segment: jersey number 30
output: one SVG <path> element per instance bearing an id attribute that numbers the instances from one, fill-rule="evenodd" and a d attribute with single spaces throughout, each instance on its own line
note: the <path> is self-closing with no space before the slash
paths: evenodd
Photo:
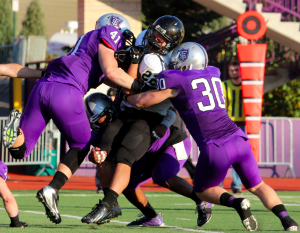
<path id="1" fill-rule="evenodd" d="M 199 89 L 198 88 L 198 84 L 199 84 L 203 83 L 205 87 L 205 90 L 201 91 L 203 96 L 207 96 L 209 100 L 209 105 L 204 106 L 202 101 L 198 102 L 197 103 L 198 107 L 200 111 L 204 112 L 215 109 L 216 105 L 215 101 L 213 96 L 211 87 L 207 79 L 203 78 L 198 78 L 200 79 L 196 79 L 192 80 L 191 85 L 193 90 Z M 222 84 L 220 79 L 216 77 L 212 77 L 211 80 L 212 85 L 213 87 L 213 91 L 215 94 L 218 104 L 219 107 L 223 109 L 225 109 L 225 99 L 223 93 Z M 222 92 L 220 97 L 216 84 L 217 83 L 221 84 L 220 85 L 221 91 Z M 221 98 L 223 99 L 223 103 L 221 102 Z"/>

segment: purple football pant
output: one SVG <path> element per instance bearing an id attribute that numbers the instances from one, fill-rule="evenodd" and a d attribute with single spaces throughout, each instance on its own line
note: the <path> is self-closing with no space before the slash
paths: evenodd
<path id="1" fill-rule="evenodd" d="M 50 119 L 52 118 L 55 124 L 63 136 L 67 141 L 70 148 L 78 148 L 82 149 L 89 141 L 91 135 L 89 122 L 85 110 L 84 104 L 82 100 L 83 96 L 81 92 L 75 87 L 71 85 L 48 81 L 44 78 L 36 84 L 30 96 L 24 112 L 22 115 L 20 123 L 20 127 L 24 133 L 25 139 L 26 150 L 24 158 L 26 158 L 32 151 L 37 141 Z"/>
<path id="2" fill-rule="evenodd" d="M 0 162 L 0 175 L 3 179 L 4 180 L 8 179 L 7 178 L 8 169 L 6 165 L 1 161 Z"/>
<path id="3" fill-rule="evenodd" d="M 176 154 L 176 151 L 173 146 L 169 146 L 162 152 L 157 152 L 147 153 L 139 160 L 135 162 L 132 166 L 130 181 L 127 187 L 129 189 L 135 189 L 152 178 L 155 183 L 161 186 L 163 186 L 166 182 L 180 171 L 187 159 L 190 153 L 191 149 L 191 142 L 189 138 L 186 138 L 182 143 L 183 143 L 185 154 Z M 177 157 L 181 157 L 179 161 Z"/>
<path id="4" fill-rule="evenodd" d="M 227 172 L 231 165 L 232 165 L 235 170 L 240 177 L 242 182 L 246 189 L 248 189 L 256 186 L 263 181 L 259 172 L 257 163 L 253 155 L 249 141 L 240 136 L 233 136 L 232 138 L 220 145 L 212 143 L 200 149 L 200 155 L 196 166 L 194 180 L 194 188 L 196 192 L 202 192 L 207 189 L 212 187 L 217 186 L 223 181 L 226 176 Z"/>

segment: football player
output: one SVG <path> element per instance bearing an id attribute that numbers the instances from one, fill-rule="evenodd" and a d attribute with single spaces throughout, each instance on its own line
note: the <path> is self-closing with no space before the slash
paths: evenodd
<path id="1" fill-rule="evenodd" d="M 86 92 L 90 89 L 98 86 L 105 80 L 108 84 L 113 83 L 131 89 L 138 90 L 142 87 L 139 82 L 118 68 L 117 62 L 114 57 L 114 51 L 118 50 L 124 47 L 125 40 L 123 33 L 127 34 L 130 29 L 130 25 L 126 18 L 118 14 L 110 13 L 100 17 L 96 24 L 96 29 L 85 34 L 80 37 L 73 48 L 68 55 L 55 59 L 48 65 L 46 70 L 43 74 L 43 78 L 37 82 L 31 94 L 26 107 L 22 116 L 17 110 L 13 110 L 10 115 L 3 131 L 3 140 L 4 146 L 8 148 L 12 156 L 16 159 L 24 159 L 31 153 L 40 135 L 48 122 L 52 118 L 54 122 L 68 143 L 70 149 L 62 159 L 54 176 L 52 181 L 48 185 L 37 192 L 37 197 L 39 201 L 43 203 L 47 215 L 53 223 L 61 223 L 61 218 L 57 208 L 58 192 L 80 165 L 88 151 L 83 150 L 89 141 L 91 135 L 89 122 L 86 116 L 82 99 Z M 11 72 L 11 77 L 31 76 L 29 69 L 23 69 L 19 66 L 15 67 L 8 67 L 17 69 L 12 72 L 6 69 L 7 74 Z M 31 77 L 36 77 L 38 71 L 34 71 Z"/>
<path id="2" fill-rule="evenodd" d="M 107 152 L 108 156 L 101 169 L 98 170 L 101 183 L 103 187 L 105 197 L 97 207 L 98 210 L 93 211 L 82 219 L 82 222 L 90 223 L 91 222 L 102 222 L 106 218 L 117 203 L 117 198 L 127 186 L 130 178 L 131 165 L 145 154 L 151 141 L 150 131 L 151 133 L 155 126 L 159 125 L 166 114 L 167 110 L 170 105 L 169 101 L 153 108 L 141 110 L 127 105 L 124 100 L 121 105 L 121 113 L 117 120 L 110 124 L 102 130 L 99 136 L 99 142 L 98 147 Z M 170 51 L 182 42 L 184 34 L 184 28 L 182 22 L 177 18 L 173 16 L 163 16 L 157 20 L 154 24 L 157 29 L 149 28 L 152 32 L 155 31 L 155 34 L 151 40 L 153 47 L 159 46 L 159 50 Z M 137 73 L 138 62 L 133 62 L 134 64 L 129 67 L 128 73 L 135 77 L 134 72 Z M 160 71 L 164 69 L 165 62 L 160 62 L 163 66 Z M 119 61 L 120 56 L 115 56 Z M 124 57 L 122 53 L 120 58 Z"/>
<path id="3" fill-rule="evenodd" d="M 6 183 L 8 169 L 6 165 L 1 161 L 0 162 L 0 196 L 3 200 L 3 203 L 8 215 L 9 215 L 11 221 L 10 226 L 11 227 L 17 227 L 21 228 L 28 227 L 28 225 L 24 222 L 19 221 L 19 217 L 18 206 L 16 201 L 13 195 L 9 189 Z"/>
<path id="4" fill-rule="evenodd" d="M 154 89 L 156 88 L 156 75 L 161 71 L 167 69 L 172 49 L 176 47 L 182 40 L 184 35 L 184 27 L 180 20 L 173 16 L 163 16 L 156 20 L 154 24 L 149 27 L 150 28 L 139 35 L 137 40 L 135 45 L 138 46 L 141 42 L 145 47 L 147 53 L 143 58 L 140 64 L 131 64 L 128 72 L 133 76 L 143 80 L 149 86 Z M 102 223 L 110 211 L 117 204 L 116 200 L 118 196 L 123 190 L 127 181 L 124 181 L 124 173 L 120 173 L 118 179 L 115 172 L 114 180 L 116 181 L 111 185 L 112 172 L 114 165 L 111 159 L 117 155 L 112 156 L 114 153 L 122 155 L 121 150 L 117 147 L 126 147 L 125 143 L 133 143 L 138 137 L 135 129 L 132 127 L 128 130 L 123 122 L 120 121 L 108 126 L 101 134 L 98 146 L 103 150 L 107 152 L 109 156 L 99 170 L 99 177 L 103 186 L 105 198 L 100 203 L 97 207 L 99 211 L 93 211 L 81 220 L 86 223 L 95 222 Z M 147 124 L 150 125 L 150 129 L 156 126 L 151 135 L 158 139 L 163 136 L 172 123 L 176 116 L 174 113 L 169 117 L 173 120 L 167 120 L 158 125 L 160 119 L 159 115 L 165 115 L 170 104 L 169 100 L 149 108 L 139 109 L 135 108 L 123 100 L 121 107 L 123 118 L 138 118 L 146 120 Z M 163 184 L 174 191 L 191 198 L 197 203 L 198 221 L 198 225 L 201 226 L 208 222 L 211 216 L 211 205 L 208 204 L 206 209 L 207 215 L 203 214 L 203 210 L 201 206 L 201 201 L 196 195 L 191 186 L 184 190 L 178 189 L 176 185 L 169 185 L 165 183 Z M 145 153 L 149 145 L 149 141 L 144 139 L 147 137 L 144 135 L 143 145 Z M 127 174 L 130 175 L 130 167 L 132 163 L 120 165 L 128 169 Z M 124 133 L 128 133 L 128 141 L 122 139 L 123 135 L 120 128 L 124 130 Z M 112 141 L 123 141 L 123 145 L 113 145 Z M 137 158 L 143 156 L 140 150 L 138 155 L 133 155 Z M 180 177 L 176 182 L 184 182 Z M 145 203 L 144 210 L 148 208 L 147 202 Z M 136 199 L 136 193 L 131 193 Z M 148 127 L 144 127 L 144 130 L 149 130 Z M 138 42 L 139 38 L 144 38 Z M 113 148 L 118 148 L 115 152 Z M 152 216 L 156 213 L 153 211 Z M 148 211 L 152 211 L 150 207 Z M 145 218 L 142 219 L 146 223 Z M 120 192 L 115 192 L 117 190 Z"/>
<path id="5" fill-rule="evenodd" d="M 146 154 L 139 160 L 133 163 L 129 184 L 123 193 L 131 203 L 141 210 L 144 215 L 144 217 L 127 225 L 130 226 L 137 226 L 141 225 L 154 226 L 165 226 L 162 217 L 158 215 L 148 201 L 145 195 L 139 187 L 143 183 L 152 178 L 159 185 L 167 188 L 191 199 L 200 204 L 200 200 L 193 191 L 193 187 L 186 181 L 176 175 L 181 169 L 186 161 L 191 149 L 191 143 L 185 133 L 181 132 L 178 128 L 171 126 L 162 138 L 154 141 L 149 147 Z M 91 123 L 91 127 L 95 132 L 99 132 L 101 128 L 105 126 L 110 119 L 114 119 L 116 110 L 111 101 L 106 95 L 99 93 L 93 93 L 86 98 L 85 102 L 87 114 Z M 100 148 L 96 147 L 92 151 L 89 155 L 89 160 L 96 164 L 99 169 L 107 155 L 106 151 L 100 151 Z M 207 216 L 202 210 L 199 214 L 198 225 L 203 225 L 209 221 L 211 215 Z M 101 222 L 96 223 L 101 224 L 108 222 L 112 218 L 116 217 L 116 214 L 121 214 L 120 209 L 116 208 L 110 213 L 110 216 Z M 96 146 L 99 139 L 96 135 L 93 140 L 92 145 Z M 90 215 L 83 220 L 95 218 L 95 216 Z M 203 202 L 202 205 L 207 204 Z M 111 213 L 114 211 L 118 213 Z"/>
<path id="6" fill-rule="evenodd" d="M 237 172 L 246 188 L 252 193 L 259 197 L 265 207 L 273 212 L 280 219 L 285 231 L 299 231 L 298 225 L 289 215 L 281 201 L 274 190 L 262 181 L 257 164 L 252 153 L 249 140 L 242 130 L 228 117 L 225 107 L 225 100 L 223 95 L 219 69 L 211 66 L 207 66 L 208 61 L 205 49 L 199 44 L 190 42 L 177 47 L 173 52 L 170 65 L 173 70 L 161 72 L 158 76 L 158 85 L 159 90 L 155 90 L 130 96 L 127 99 L 130 104 L 139 107 L 145 107 L 153 105 L 170 98 L 173 105 L 179 113 L 197 144 L 201 152 L 195 171 L 194 186 L 198 196 L 203 200 L 216 204 L 234 208 L 239 215 L 245 228 L 250 231 L 257 231 L 258 224 L 250 209 L 250 203 L 247 199 L 241 198 L 236 198 L 228 193 L 222 188 L 218 186 L 225 177 L 231 164 Z"/>

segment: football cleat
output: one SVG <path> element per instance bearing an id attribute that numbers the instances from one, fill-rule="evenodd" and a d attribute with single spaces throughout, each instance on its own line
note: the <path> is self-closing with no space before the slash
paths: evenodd
<path id="1" fill-rule="evenodd" d="M 110 221 L 110 217 L 113 213 L 113 207 L 109 206 L 109 204 L 101 200 L 99 200 L 99 204 L 96 204 L 92 209 L 92 211 L 82 218 L 81 221 L 83 223 L 88 223 L 86 224 L 92 223 L 96 223 L 99 225 L 107 223 L 111 222 Z"/>
<path id="2" fill-rule="evenodd" d="M 19 126 L 20 122 L 21 114 L 18 110 L 12 110 L 9 116 L 6 124 L 4 128 L 2 133 L 3 143 L 5 147 L 10 148 L 12 147 L 16 140 L 19 133 Z"/>
<path id="3" fill-rule="evenodd" d="M 99 225 L 104 224 L 110 222 L 111 219 L 118 218 L 118 216 L 122 216 L 122 211 L 118 203 L 116 202 L 113 207 L 112 211 L 108 217 L 104 221 L 98 222 L 96 223 Z"/>
<path id="4" fill-rule="evenodd" d="M 213 206 L 214 205 L 208 202 L 202 201 L 202 202 L 197 204 L 195 213 L 198 213 L 197 225 L 200 227 L 204 226 L 205 224 L 209 222 L 212 216 L 212 212 L 211 211 Z"/>
<path id="5" fill-rule="evenodd" d="M 61 218 L 57 207 L 58 205 L 59 197 L 58 192 L 48 185 L 41 189 L 37 192 L 36 196 L 40 202 L 44 205 L 47 217 L 50 218 L 51 221 L 57 224 L 58 224 L 61 222 Z"/>
<path id="6" fill-rule="evenodd" d="M 150 218 L 145 216 L 141 218 L 136 220 L 136 221 L 131 222 L 126 226 L 153 226 L 164 227 L 165 225 L 163 219 L 160 214 L 156 214 L 158 215 L 154 218 Z M 140 215 L 137 216 L 140 217 L 144 215 L 142 214 Z"/>
<path id="7" fill-rule="evenodd" d="M 17 227 L 21 228 L 28 227 L 28 224 L 24 222 L 21 222 L 20 220 L 19 225 L 15 226 L 14 224 L 13 226 L 11 222 L 10 227 Z"/>
<path id="8" fill-rule="evenodd" d="M 285 217 L 282 221 L 282 225 L 283 225 L 285 231 L 300 231 L 300 229 L 298 225 L 294 220 L 289 217 Z"/>
<path id="9" fill-rule="evenodd" d="M 250 216 L 246 218 L 247 219 L 242 220 L 242 222 L 245 228 L 249 231 L 256 231 L 258 227 L 258 225 L 257 221 L 253 215 L 252 216 L 250 208 L 250 204 L 249 200 L 245 199 L 244 198 L 240 205 L 241 209 L 240 211 L 246 213 L 244 214 Z"/>

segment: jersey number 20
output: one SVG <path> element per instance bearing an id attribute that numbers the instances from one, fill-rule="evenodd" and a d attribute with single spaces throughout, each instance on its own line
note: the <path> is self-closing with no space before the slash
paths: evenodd
<path id="1" fill-rule="evenodd" d="M 213 91 L 207 79 L 203 78 L 200 78 L 192 80 L 191 85 L 193 90 L 199 89 L 198 88 L 198 84 L 204 83 L 205 89 L 202 93 L 203 96 L 207 96 L 209 100 L 209 105 L 204 106 L 202 101 L 198 102 L 197 103 L 198 107 L 200 111 L 204 112 L 215 109 L 216 105 L 212 92 L 212 90 L 215 94 L 218 104 L 219 107 L 223 109 L 225 109 L 225 98 L 224 98 L 222 86 L 221 81 L 220 79 L 216 77 L 212 77 L 211 80 Z M 217 88 L 216 83 L 219 83 L 221 88 L 222 93 L 220 94 L 223 96 L 220 96 Z M 224 103 L 222 103 L 220 98 L 222 98 Z"/>

